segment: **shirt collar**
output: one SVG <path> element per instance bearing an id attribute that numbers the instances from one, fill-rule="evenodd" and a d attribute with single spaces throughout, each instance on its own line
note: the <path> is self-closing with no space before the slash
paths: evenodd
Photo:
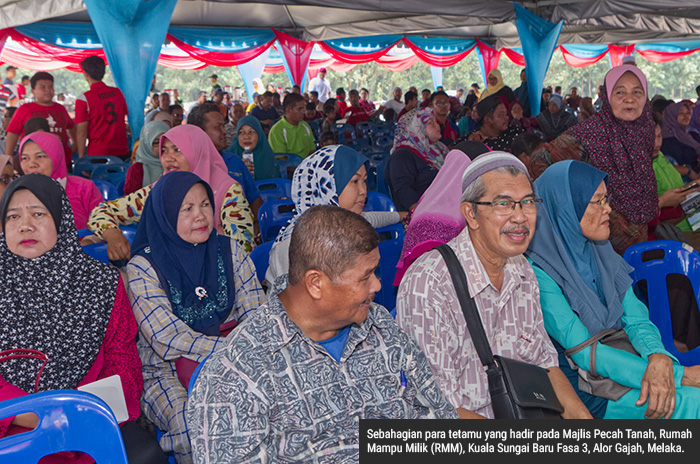
<path id="1" fill-rule="evenodd" d="M 471 295 L 475 296 L 482 292 L 489 287 L 501 295 L 501 299 L 505 298 L 509 298 L 513 290 L 519 286 L 526 278 L 526 271 L 524 266 L 528 265 L 526 258 L 522 255 L 512 257 L 507 259 L 504 269 L 504 280 L 500 291 L 495 288 L 491 283 L 487 273 L 475 250 L 469 234 L 469 230 L 467 226 L 463 230 L 450 244 L 460 257 L 460 261 L 464 264 L 463 258 L 467 257 L 467 263 L 471 263 L 470 269 L 465 269 L 468 277 L 468 287 Z"/>
<path id="2" fill-rule="evenodd" d="M 273 295 L 269 298 L 266 308 L 262 309 L 267 312 L 270 318 L 279 320 L 281 322 L 277 326 L 280 330 L 270 334 L 270 345 L 273 352 L 279 351 L 292 342 L 296 337 L 300 337 L 306 343 L 318 349 L 321 353 L 328 354 L 323 347 L 304 334 L 300 327 L 290 319 L 281 301 L 277 295 Z M 380 328 L 384 328 L 391 323 L 391 317 L 386 309 L 375 303 L 372 303 L 366 320 L 360 325 L 354 325 L 351 329 L 347 344 L 354 347 L 366 339 L 374 325 Z"/>

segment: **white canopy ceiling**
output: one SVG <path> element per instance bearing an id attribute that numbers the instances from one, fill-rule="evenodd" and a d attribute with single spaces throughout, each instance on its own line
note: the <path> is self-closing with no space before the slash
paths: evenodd
<path id="1" fill-rule="evenodd" d="M 478 38 L 497 47 L 515 47 L 520 45 L 514 22 L 515 16 L 512 2 L 504 0 L 351 0 L 261 0 L 254 2 L 231 0 L 179 0 L 172 16 L 171 25 L 255 28 L 275 28 L 305 40 L 324 40 L 342 37 L 393 34 Z M 518 2 L 551 22 L 565 21 L 558 43 L 637 43 L 673 40 L 696 39 L 700 36 L 700 6 L 697 0 L 538 0 Z M 45 20 L 90 21 L 82 0 L 0 0 L 0 29 Z"/>

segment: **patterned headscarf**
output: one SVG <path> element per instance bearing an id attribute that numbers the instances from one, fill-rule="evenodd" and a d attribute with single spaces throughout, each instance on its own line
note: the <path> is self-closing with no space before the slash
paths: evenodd
<path id="1" fill-rule="evenodd" d="M 333 205 L 338 206 L 338 197 L 355 174 L 368 160 L 367 158 L 351 148 L 343 145 L 334 145 L 321 148 L 303 160 L 295 170 L 292 185 L 292 199 L 295 204 L 295 213 L 288 223 L 280 232 L 274 244 L 276 244 L 290 238 L 295 224 L 299 216 L 312 206 L 323 205 Z"/>
<path id="2" fill-rule="evenodd" d="M 29 174 L 14 180 L 5 190 L 0 201 L 0 220 L 4 229 L 7 210 L 12 196 L 20 189 L 28 189 L 45 205 L 58 225 L 56 245 L 41 256 L 30 259 L 12 253 L 7 245 L 5 234 L 0 234 L 0 277 L 3 283 L 0 287 L 0 351 L 18 348 L 39 350 L 48 356 L 48 361 L 40 379 L 39 390 L 75 389 L 85 377 L 93 364 L 102 345 L 114 304 L 119 280 L 119 271 L 84 254 L 80 245 L 70 204 L 64 189 L 55 180 L 40 174 Z M 35 380 L 43 361 L 33 359 L 16 359 L 0 363 L 0 374 L 5 380 L 27 392 L 33 392 Z"/>
<path id="3" fill-rule="evenodd" d="M 436 169 L 440 169 L 449 150 L 447 146 L 441 142 L 433 142 L 428 138 L 426 127 L 431 117 L 434 117 L 432 108 L 416 108 L 406 113 L 401 119 L 396 127 L 394 142 L 392 153 L 399 148 L 407 148 L 417 156 Z"/>
<path id="4" fill-rule="evenodd" d="M 655 125 L 648 101 L 644 106 L 641 116 L 633 121 L 624 121 L 615 117 L 609 101 L 608 95 L 621 76 L 627 72 L 631 72 L 637 76 L 646 92 L 646 80 L 639 67 L 628 65 L 621 65 L 609 71 L 605 79 L 605 91 L 602 96 L 603 103 L 600 111 L 586 120 L 571 127 L 565 133 L 573 136 L 579 141 L 582 160 L 609 174 L 608 190 L 611 195 L 611 206 L 631 222 L 637 224 L 645 224 L 655 219 L 658 213 L 658 196 L 656 180 L 652 165 Z"/>

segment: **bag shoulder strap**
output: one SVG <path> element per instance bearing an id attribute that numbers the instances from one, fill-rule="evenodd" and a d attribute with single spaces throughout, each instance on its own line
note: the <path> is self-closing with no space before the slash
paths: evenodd
<path id="1" fill-rule="evenodd" d="M 458 299 L 466 321 L 468 329 L 477 352 L 482 364 L 486 366 L 495 364 L 492 352 L 487 338 L 474 299 L 470 296 L 465 272 L 452 248 L 446 244 L 434 247 L 442 256 L 446 264 L 454 285 Z"/>
<path id="2" fill-rule="evenodd" d="M 569 349 L 565 350 L 565 355 L 570 357 L 575 354 L 592 345 L 593 345 L 605 337 L 617 331 L 615 329 L 609 328 L 610 329 L 605 329 L 592 336 L 586 340 L 575 346 Z"/>

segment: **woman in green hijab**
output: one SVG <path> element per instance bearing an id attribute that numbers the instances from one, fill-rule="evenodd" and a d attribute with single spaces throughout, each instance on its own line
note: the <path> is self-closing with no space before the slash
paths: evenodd
<path id="1" fill-rule="evenodd" d="M 162 175 L 163 171 L 159 155 L 159 144 L 160 136 L 169 130 L 170 128 L 164 121 L 153 121 L 144 125 L 141 131 L 139 139 L 139 145 L 137 149 L 134 162 L 127 171 L 124 189 L 124 194 L 129 194 L 153 183 Z"/>
<path id="2" fill-rule="evenodd" d="M 266 136 L 259 121 L 256 117 L 248 115 L 241 118 L 238 123 L 236 130 L 236 135 L 227 151 L 241 157 L 247 145 L 253 153 L 254 170 L 253 175 L 255 181 L 280 177 L 279 170 L 276 165 L 275 155 L 269 144 Z"/>

